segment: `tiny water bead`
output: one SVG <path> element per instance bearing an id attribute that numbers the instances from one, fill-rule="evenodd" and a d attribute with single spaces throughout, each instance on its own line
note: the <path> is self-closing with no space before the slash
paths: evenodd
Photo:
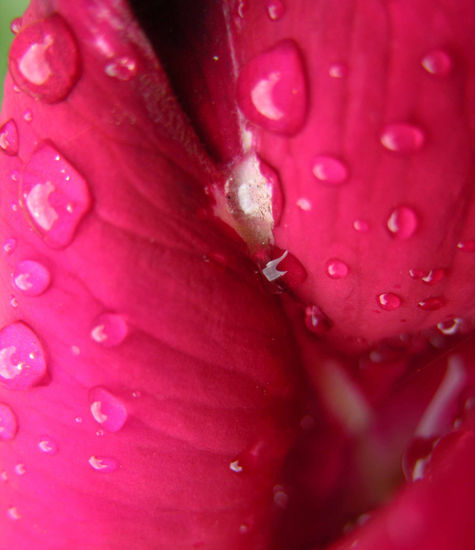
<path id="1" fill-rule="evenodd" d="M 407 123 L 397 123 L 393 124 L 390 124 L 385 127 L 380 138 L 381 144 L 387 149 L 391 151 L 404 154 L 416 152 L 418 150 L 422 147 L 425 141 L 425 136 L 423 131 L 418 126 Z"/>
<path id="2" fill-rule="evenodd" d="M 376 299 L 378 304 L 383 310 L 387 311 L 391 311 L 395 310 L 399 308 L 402 302 L 401 298 L 397 295 L 393 293 L 383 293 L 378 295 Z"/>
<path id="3" fill-rule="evenodd" d="M 349 271 L 347 264 L 342 261 L 338 259 L 332 259 L 327 262 L 326 271 L 329 277 L 333 279 L 340 279 L 344 278 L 348 275 Z"/>
<path id="4" fill-rule="evenodd" d="M 23 115 L 23 118 L 25 122 L 32 122 L 33 118 L 33 115 L 31 110 L 26 110 Z"/>
<path id="5" fill-rule="evenodd" d="M 312 171 L 314 175 L 319 181 L 332 185 L 337 185 L 341 184 L 347 180 L 349 173 L 348 169 L 345 163 L 337 158 L 330 156 L 321 156 L 323 155 L 315 157 L 313 164 Z"/>
<path id="6" fill-rule="evenodd" d="M 22 17 L 17 17 L 13 19 L 10 24 L 10 29 L 12 33 L 16 35 L 17 34 L 20 32 L 22 24 Z"/>
<path id="7" fill-rule="evenodd" d="M 414 234 L 418 226 L 418 219 L 416 213 L 412 208 L 405 206 L 401 206 L 394 209 L 387 220 L 387 227 L 390 233 L 394 238 L 401 239 L 408 239 Z"/>
<path id="8" fill-rule="evenodd" d="M 46 372 L 46 361 L 44 349 L 37 335 L 25 324 L 21 322 L 15 322 L 3 328 L 0 332 L 0 382 L 9 389 L 16 390 L 25 390 L 39 383 L 43 378 Z"/>
<path id="9" fill-rule="evenodd" d="M 99 472 L 109 473 L 110 472 L 114 472 L 119 466 L 118 462 L 114 458 L 97 456 L 93 455 L 88 460 L 89 465 L 95 470 Z"/>
<path id="10" fill-rule="evenodd" d="M 13 277 L 14 286 L 25 295 L 30 296 L 38 296 L 45 292 L 48 287 L 49 287 L 51 278 L 49 270 L 41 263 L 31 260 L 24 260 L 16 266 Z"/>
<path id="11" fill-rule="evenodd" d="M 437 328 L 442 334 L 447 335 L 453 335 L 457 333 L 462 322 L 462 318 L 455 318 L 437 323 Z"/>
<path id="12" fill-rule="evenodd" d="M 78 80 L 80 68 L 80 62 L 78 48 L 74 37 L 67 23 L 58 15 L 56 14 L 36 22 L 22 29 L 13 41 L 9 55 L 9 70 L 16 85 L 26 93 L 35 98 L 50 103 L 58 102 L 66 98 Z"/>
<path id="13" fill-rule="evenodd" d="M 16 248 L 17 243 L 15 239 L 11 238 L 9 238 L 4 242 L 3 246 L 3 250 L 5 254 L 10 255 L 13 253 Z"/>
<path id="14" fill-rule="evenodd" d="M 341 63 L 333 63 L 329 68 L 329 73 L 330 77 L 339 79 L 344 78 L 347 74 L 348 71 L 346 65 L 345 65 Z"/>
<path id="15" fill-rule="evenodd" d="M 22 476 L 26 474 L 26 468 L 24 464 L 23 463 L 19 463 L 14 466 L 14 471 L 18 476 Z"/>
<path id="16" fill-rule="evenodd" d="M 90 410 L 93 417 L 106 431 L 112 432 L 116 432 L 120 430 L 127 420 L 128 414 L 125 404 L 117 397 L 104 388 L 100 387 L 95 387 L 90 390 L 89 397 Z"/>
<path id="17" fill-rule="evenodd" d="M 429 297 L 425 299 L 418 302 L 418 307 L 424 311 L 432 311 L 437 310 L 444 306 L 445 304 L 445 300 L 441 297 Z"/>
<path id="18" fill-rule="evenodd" d="M 422 67 L 429 73 L 436 76 L 447 76 L 451 72 L 452 66 L 452 58 L 446 51 L 439 49 L 430 52 L 426 54 L 423 58 L 421 62 Z"/>
<path id="19" fill-rule="evenodd" d="M 240 465 L 239 460 L 235 460 L 231 462 L 230 462 L 229 466 L 230 470 L 236 473 L 240 473 L 243 471 L 243 467 Z"/>
<path id="20" fill-rule="evenodd" d="M 126 337 L 128 333 L 128 326 L 125 320 L 121 315 L 114 313 L 105 313 L 98 316 L 93 323 L 93 325 L 90 333 L 92 340 L 104 347 L 112 347 L 120 344 Z"/>
<path id="21" fill-rule="evenodd" d="M 432 454 L 433 448 L 438 439 L 435 437 L 415 437 L 409 445 L 403 456 L 402 463 L 402 470 L 407 481 L 416 481 L 424 476 L 424 470 L 426 465 L 430 459 Z"/>
<path id="22" fill-rule="evenodd" d="M 0 150 L 4 152 L 8 155 L 13 156 L 17 155 L 18 151 L 19 142 L 18 137 L 18 131 L 17 126 L 14 120 L 10 119 L 1 126 L 0 127 Z"/>
<path id="23" fill-rule="evenodd" d="M 242 69 L 239 76 L 237 86 L 237 100 L 245 116 L 251 121 L 269 131 L 291 135 L 299 131 L 305 120 L 307 109 L 307 88 L 305 71 L 300 52 L 296 44 L 291 40 L 283 40 L 270 49 L 250 60 Z"/>
<path id="24" fill-rule="evenodd" d="M 12 409 L 8 405 L 4 403 L 0 403 L 0 441 L 9 441 L 14 439 L 18 429 L 17 420 L 16 416 Z"/>
<path id="25" fill-rule="evenodd" d="M 465 241 L 461 241 L 457 244 L 457 248 L 462 251 L 470 253 L 475 252 L 475 240 L 463 240 Z"/>
<path id="26" fill-rule="evenodd" d="M 136 62 L 133 58 L 126 56 L 115 59 L 108 63 L 105 67 L 105 72 L 109 77 L 114 78 L 118 80 L 124 81 L 128 81 L 135 77 L 137 71 Z"/>
<path id="27" fill-rule="evenodd" d="M 275 259 L 269 261 L 266 265 L 262 271 L 263 274 L 270 283 L 279 279 L 287 273 L 287 271 L 281 270 L 279 268 L 279 264 L 289 255 L 287 250 L 282 253 L 282 255 Z"/>
<path id="28" fill-rule="evenodd" d="M 306 212 L 308 212 L 312 210 L 312 205 L 311 201 L 306 198 L 302 197 L 303 198 L 299 198 L 296 202 L 296 205 L 302 210 Z"/>
<path id="29" fill-rule="evenodd" d="M 262 273 L 269 282 L 274 282 L 276 281 L 285 283 L 288 286 L 293 286 L 301 284 L 307 277 L 307 273 L 301 262 L 292 254 L 275 247 L 272 251 L 271 255 L 272 259 L 266 263 L 265 267 L 262 269 Z"/>
<path id="30" fill-rule="evenodd" d="M 286 8 L 283 0 L 268 0 L 267 5 L 267 13 L 269 18 L 273 21 L 279 20 L 285 14 Z"/>
<path id="31" fill-rule="evenodd" d="M 441 268 L 435 268 L 437 269 L 432 269 L 426 272 L 422 270 L 414 269 L 410 269 L 409 272 L 410 277 L 416 280 L 420 280 L 426 284 L 433 285 L 441 281 L 445 276 L 445 270 Z"/>
<path id="32" fill-rule="evenodd" d="M 17 507 L 13 506 L 14 507 L 9 507 L 7 510 L 7 515 L 11 520 L 16 521 L 20 519 L 22 517 Z"/>
<path id="33" fill-rule="evenodd" d="M 63 248 L 71 243 L 81 221 L 91 206 L 91 198 L 88 186 L 85 180 L 67 160 L 49 143 L 43 142 L 40 146 L 32 155 L 23 170 L 20 191 L 22 205 L 26 210 L 32 222 L 46 244 L 52 248 Z"/>
<path id="34" fill-rule="evenodd" d="M 332 323 L 328 317 L 318 306 L 314 305 L 308 305 L 305 310 L 305 324 L 308 330 L 313 333 L 317 335 L 324 334 L 330 330 L 332 326 Z"/>
<path id="35" fill-rule="evenodd" d="M 353 227 L 355 231 L 359 232 L 364 233 L 369 231 L 369 225 L 366 221 L 359 219 L 358 219 L 353 222 Z"/>
<path id="36" fill-rule="evenodd" d="M 47 436 L 43 436 L 38 443 L 38 449 L 43 453 L 49 455 L 53 455 L 57 454 L 58 450 L 58 446 L 57 446 L 56 442 L 49 437 Z"/>

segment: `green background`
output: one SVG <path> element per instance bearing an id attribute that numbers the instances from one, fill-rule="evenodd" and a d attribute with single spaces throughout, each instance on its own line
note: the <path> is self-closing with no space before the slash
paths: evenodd
<path id="1" fill-rule="evenodd" d="M 3 86 L 7 65 L 7 55 L 10 44 L 14 36 L 10 30 L 10 23 L 13 18 L 22 15 L 26 8 L 29 2 L 28 0 L 0 0 L 0 84 L 0 101 L 3 94 Z"/>

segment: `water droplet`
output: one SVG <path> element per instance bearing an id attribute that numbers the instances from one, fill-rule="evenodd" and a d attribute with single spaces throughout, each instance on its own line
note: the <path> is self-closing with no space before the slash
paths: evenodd
<path id="1" fill-rule="evenodd" d="M 411 153 L 417 151 L 422 147 L 425 141 L 425 137 L 423 131 L 418 127 L 414 125 L 406 123 L 398 123 L 387 125 L 384 129 L 380 139 L 383 146 L 388 150 L 400 153 Z"/>
<path id="2" fill-rule="evenodd" d="M 239 526 L 239 530 L 240 534 L 246 534 L 248 531 L 248 526 L 246 524 L 242 524 Z"/>
<path id="3" fill-rule="evenodd" d="M 0 441 L 8 441 L 14 439 L 17 432 L 17 420 L 16 416 L 13 411 L 8 405 L 4 403 L 0 403 Z"/>
<path id="4" fill-rule="evenodd" d="M 29 123 L 32 122 L 33 118 L 33 115 L 31 110 L 26 110 L 23 115 L 23 119 L 27 122 Z"/>
<path id="5" fill-rule="evenodd" d="M 0 479 L 2 479 L 2 481 L 6 483 L 8 480 L 8 475 L 6 471 L 2 471 L 0 474 Z"/>
<path id="6" fill-rule="evenodd" d="M 433 75 L 440 76 L 447 76 L 450 72 L 452 68 L 452 60 L 450 56 L 445 51 L 441 50 L 433 50 L 424 56 L 421 62 L 424 69 L 429 73 Z"/>
<path id="7" fill-rule="evenodd" d="M 14 470 L 17 475 L 21 476 L 25 475 L 26 471 L 26 468 L 24 464 L 23 463 L 19 463 L 15 465 Z"/>
<path id="8" fill-rule="evenodd" d="M 425 311 L 432 311 L 437 310 L 444 306 L 445 302 L 443 298 L 439 297 L 430 297 L 425 299 L 418 302 L 418 304 L 419 308 Z"/>
<path id="9" fill-rule="evenodd" d="M 457 244 L 457 248 L 462 251 L 467 252 L 475 252 L 475 240 L 464 240 L 466 241 L 461 241 Z"/>
<path id="10" fill-rule="evenodd" d="M 439 282 L 444 278 L 445 274 L 445 270 L 441 268 L 436 268 L 438 269 L 433 269 L 427 272 L 421 279 L 424 283 L 431 285 L 435 284 Z"/>
<path id="11" fill-rule="evenodd" d="M 238 102 L 243 112 L 248 119 L 268 130 L 289 135 L 295 134 L 302 126 L 306 116 L 307 104 L 307 95 L 305 73 L 300 53 L 295 43 L 290 40 L 284 40 L 251 60 L 242 68 L 238 81 Z"/>
<path id="12" fill-rule="evenodd" d="M 12 296 L 9 303 L 10 303 L 11 307 L 16 308 L 17 308 L 19 304 L 17 298 L 14 296 Z"/>
<path id="13" fill-rule="evenodd" d="M 379 295 L 378 294 L 377 299 L 378 304 L 384 311 L 391 311 L 396 309 L 400 307 L 401 303 L 401 298 L 397 295 L 393 293 L 383 293 Z"/>
<path id="14" fill-rule="evenodd" d="M 437 329 L 445 335 L 453 335 L 457 333 L 460 325 L 462 322 L 462 318 L 455 318 L 450 320 L 444 321 L 437 323 Z"/>
<path id="15" fill-rule="evenodd" d="M 275 259 L 268 262 L 265 267 L 262 271 L 263 274 L 270 283 L 280 278 L 285 275 L 288 271 L 279 270 L 278 265 L 289 255 L 287 250 L 282 253 L 282 255 Z"/>
<path id="16" fill-rule="evenodd" d="M 416 231 L 418 224 L 417 216 L 413 209 L 405 206 L 400 206 L 393 210 L 387 221 L 387 227 L 393 237 L 400 239 L 406 239 L 412 236 Z"/>
<path id="17" fill-rule="evenodd" d="M 47 268 L 40 263 L 32 260 L 24 260 L 16 266 L 13 279 L 15 287 L 27 296 L 40 296 L 49 287 L 50 281 L 50 274 Z"/>
<path id="18" fill-rule="evenodd" d="M 329 331 L 332 327 L 332 323 L 328 317 L 318 306 L 314 305 L 308 305 L 305 310 L 305 324 L 308 330 L 315 334 L 320 335 L 325 333 Z"/>
<path id="19" fill-rule="evenodd" d="M 369 226 L 367 222 L 363 220 L 358 219 L 353 222 L 353 227 L 355 231 L 362 232 L 368 232 L 369 230 Z"/>
<path id="20" fill-rule="evenodd" d="M 275 485 L 273 489 L 274 494 L 273 498 L 274 504 L 278 507 L 282 509 L 286 508 L 288 504 L 288 495 L 285 490 L 283 486 L 279 485 Z"/>
<path id="21" fill-rule="evenodd" d="M 3 247 L 4 253 L 8 255 L 11 255 L 14 251 L 16 247 L 16 240 L 12 238 L 5 240 Z"/>
<path id="22" fill-rule="evenodd" d="M 79 355 L 81 351 L 79 347 L 80 346 L 74 345 L 72 346 L 71 347 L 71 351 L 73 354 L 74 355 Z"/>
<path id="23" fill-rule="evenodd" d="M 286 9 L 284 2 L 281 0 L 269 0 L 267 4 L 267 13 L 269 18 L 273 21 L 280 19 L 285 13 Z"/>
<path id="24" fill-rule="evenodd" d="M 21 519 L 22 516 L 21 515 L 16 507 L 11 507 L 7 509 L 7 515 L 10 519 L 15 521 Z"/>
<path id="25" fill-rule="evenodd" d="M 9 389 L 20 390 L 25 390 L 39 383 L 46 373 L 46 363 L 45 354 L 42 345 L 37 336 L 28 326 L 21 322 L 16 322 L 3 328 L 0 332 L 0 382 Z"/>
<path id="26" fill-rule="evenodd" d="M 240 473 L 243 471 L 243 467 L 240 465 L 239 460 L 233 460 L 229 465 L 230 470 L 231 470 L 236 473 Z"/>
<path id="27" fill-rule="evenodd" d="M 122 401 L 107 390 L 101 387 L 95 387 L 89 391 L 89 398 L 90 410 L 93 417 L 104 429 L 110 432 L 117 432 L 122 428 L 127 419 L 128 414 L 125 406 Z"/>
<path id="28" fill-rule="evenodd" d="M 327 262 L 327 266 L 326 268 L 328 276 L 334 279 L 339 279 L 344 278 L 349 274 L 349 269 L 347 265 L 342 261 L 338 259 L 332 259 Z"/>
<path id="29" fill-rule="evenodd" d="M 315 177 L 322 182 L 334 185 L 338 185 L 346 181 L 349 174 L 347 166 L 337 158 L 329 156 L 317 156 L 314 161 L 312 171 Z"/>
<path id="30" fill-rule="evenodd" d="M 311 210 L 312 208 L 312 203 L 306 198 L 302 198 L 304 197 L 297 199 L 296 205 L 302 210 L 307 212 Z"/>
<path id="31" fill-rule="evenodd" d="M 57 444 L 49 437 L 44 435 L 38 443 L 38 447 L 40 451 L 44 453 L 49 455 L 53 455 L 57 454 L 58 450 Z"/>
<path id="32" fill-rule="evenodd" d="M 80 66 L 78 49 L 74 38 L 68 25 L 59 15 L 55 14 L 23 28 L 13 41 L 9 56 L 9 66 L 10 72 L 17 86 L 33 97 L 51 103 L 58 102 L 66 98 L 78 79 Z"/>
<path id="33" fill-rule="evenodd" d="M 123 81 L 128 81 L 132 79 L 136 75 L 137 69 L 135 60 L 133 58 L 126 56 L 115 59 L 106 65 L 105 69 L 105 73 L 109 76 L 117 79 Z"/>
<path id="34" fill-rule="evenodd" d="M 10 28 L 11 32 L 16 35 L 17 34 L 20 32 L 22 25 L 22 17 L 16 17 L 11 21 Z"/>
<path id="35" fill-rule="evenodd" d="M 79 416 L 78 416 L 74 418 L 74 422 L 77 424 L 82 424 L 83 420 L 83 418 Z"/>
<path id="36" fill-rule="evenodd" d="M 114 458 L 106 457 L 101 457 L 92 455 L 87 461 L 94 470 L 106 473 L 115 471 L 118 467 L 118 462 Z"/>
<path id="37" fill-rule="evenodd" d="M 26 208 L 29 217 L 47 245 L 53 248 L 61 248 L 69 245 L 72 241 L 79 224 L 91 205 L 91 199 L 87 183 L 74 167 L 59 154 L 57 150 L 47 143 L 43 143 L 33 154 L 25 166 L 22 176 L 21 188 L 22 206 Z"/>
<path id="38" fill-rule="evenodd" d="M 336 63 L 331 65 L 329 69 L 329 73 L 330 77 L 335 78 L 340 78 L 338 79 L 344 78 L 347 74 L 347 66 L 341 63 Z"/>
<path id="39" fill-rule="evenodd" d="M 105 313 L 98 316 L 95 320 L 90 334 L 93 340 L 104 347 L 112 347 L 118 345 L 124 340 L 128 333 L 128 327 L 126 321 L 121 315 L 113 313 Z"/>
<path id="40" fill-rule="evenodd" d="M 269 261 L 268 261 L 262 271 L 263 274 L 269 282 L 279 281 L 284 283 L 288 286 L 294 286 L 302 283 L 307 278 L 307 272 L 299 260 L 287 251 L 283 251 L 276 247 L 272 247 L 271 256 L 275 258 Z"/>
<path id="41" fill-rule="evenodd" d="M 0 149 L 10 156 L 14 156 L 17 155 L 19 142 L 18 141 L 18 131 L 17 126 L 14 120 L 11 119 L 6 122 L 0 127 Z"/>

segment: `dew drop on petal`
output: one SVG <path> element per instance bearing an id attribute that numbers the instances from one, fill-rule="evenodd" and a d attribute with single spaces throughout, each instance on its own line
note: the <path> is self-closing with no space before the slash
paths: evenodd
<path id="1" fill-rule="evenodd" d="M 104 347 L 112 347 L 121 343 L 126 337 L 128 333 L 128 326 L 125 320 L 121 315 L 114 313 L 105 313 L 98 316 L 93 323 L 93 325 L 90 333 L 92 340 Z"/>
<path id="2" fill-rule="evenodd" d="M 449 54 L 443 50 L 437 49 L 439 50 L 434 50 L 426 54 L 423 58 L 421 62 L 423 68 L 429 73 L 433 75 L 440 76 L 447 76 L 450 72 L 452 68 L 452 60 Z"/>
<path id="3" fill-rule="evenodd" d="M 347 166 L 340 160 L 334 157 L 328 156 L 317 156 L 314 160 L 312 171 L 315 177 L 322 182 L 334 185 L 338 185 L 346 181 L 349 174 Z"/>
<path id="4" fill-rule="evenodd" d="M 13 280 L 15 287 L 27 296 L 38 296 L 45 292 L 45 290 L 50 286 L 50 271 L 42 264 L 32 260 L 24 260 L 17 265 L 14 272 Z"/>
<path id="5" fill-rule="evenodd" d="M 268 0 L 267 5 L 267 13 L 269 18 L 273 21 L 279 20 L 285 14 L 286 8 L 283 0 Z"/>
<path id="6" fill-rule="evenodd" d="M 80 62 L 78 48 L 74 37 L 68 25 L 61 16 L 56 14 L 36 22 L 23 28 L 13 41 L 9 55 L 9 66 L 10 72 L 17 86 L 32 97 L 51 103 L 59 102 L 67 97 L 79 77 Z"/>
<path id="7" fill-rule="evenodd" d="M 127 56 L 126 56 L 115 59 L 107 64 L 105 68 L 105 72 L 109 77 L 114 78 L 123 81 L 128 81 L 132 79 L 136 75 L 137 71 L 136 63 L 134 59 Z"/>
<path id="8" fill-rule="evenodd" d="M 402 470 L 407 481 L 415 481 L 423 477 L 425 466 L 430 459 L 434 445 L 438 438 L 430 437 L 415 437 L 410 443 L 403 456 L 402 463 Z"/>
<path id="9" fill-rule="evenodd" d="M 18 430 L 17 420 L 16 416 L 12 409 L 8 405 L 4 403 L 0 403 L 0 441 L 8 441 L 13 440 Z"/>
<path id="10" fill-rule="evenodd" d="M 333 279 L 339 279 L 344 278 L 349 274 L 349 269 L 347 265 L 342 261 L 338 259 L 332 259 L 327 262 L 326 270 L 329 277 Z"/>
<path id="11" fill-rule="evenodd" d="M 85 180 L 76 170 L 51 144 L 44 142 L 33 154 L 25 166 L 22 175 L 20 190 L 22 205 L 26 210 L 32 223 L 42 237 L 45 243 L 52 248 L 63 248 L 71 243 L 81 221 L 91 206 L 91 198 L 88 186 Z"/>
<path id="12" fill-rule="evenodd" d="M 10 24 L 10 29 L 12 33 L 16 35 L 20 32 L 22 25 L 22 17 L 17 17 L 13 19 Z"/>
<path id="13" fill-rule="evenodd" d="M 406 239 L 412 236 L 416 231 L 418 224 L 418 219 L 416 214 L 413 209 L 406 206 L 400 206 L 393 210 L 387 221 L 387 227 L 392 236 L 399 239 Z"/>
<path id="14" fill-rule="evenodd" d="M 421 277 L 421 280 L 425 283 L 429 285 L 433 285 L 441 281 L 445 276 L 445 270 L 441 268 L 435 268 L 437 269 L 432 269 L 426 273 Z"/>
<path id="15" fill-rule="evenodd" d="M 344 78 L 347 74 L 347 66 L 341 63 L 336 63 L 331 65 L 329 69 L 329 73 L 330 77 L 339 79 Z"/>
<path id="16" fill-rule="evenodd" d="M 243 467 L 240 465 L 239 460 L 235 460 L 231 462 L 230 462 L 229 466 L 230 470 L 236 473 L 240 473 L 243 471 Z"/>
<path id="17" fill-rule="evenodd" d="M 263 274 L 270 283 L 278 279 L 279 279 L 287 273 L 287 271 L 281 270 L 279 268 L 279 264 L 288 256 L 288 251 L 286 250 L 279 257 L 269 261 L 266 265 L 262 271 Z"/>
<path id="18" fill-rule="evenodd" d="M 117 461 L 113 458 L 108 457 L 104 457 L 92 455 L 88 460 L 89 465 L 95 470 L 101 472 L 107 473 L 115 471 L 119 466 Z"/>
<path id="19" fill-rule="evenodd" d="M 32 122 L 33 118 L 33 115 L 31 110 L 26 110 L 23 115 L 23 119 L 27 122 Z"/>
<path id="20" fill-rule="evenodd" d="M 14 507 L 9 507 L 7 510 L 7 515 L 9 518 L 10 519 L 14 521 L 21 519 L 22 516 L 21 515 L 17 508 L 17 507 L 12 506 Z"/>
<path id="21" fill-rule="evenodd" d="M 262 273 L 269 282 L 279 281 L 284 283 L 288 286 L 293 286 L 301 284 L 307 277 L 307 273 L 301 262 L 292 254 L 291 254 L 276 247 L 272 251 L 271 260 L 267 262 L 265 266 L 262 270 Z"/>
<path id="22" fill-rule="evenodd" d="M 58 450 L 58 446 L 57 446 L 56 442 L 49 437 L 47 436 L 43 436 L 38 443 L 38 449 L 42 452 L 49 455 L 53 455 L 57 454 Z"/>
<path id="23" fill-rule="evenodd" d="M 122 428 L 127 419 L 128 414 L 125 404 L 117 397 L 102 387 L 93 387 L 89 393 L 89 398 L 90 410 L 93 417 L 104 429 L 110 432 L 117 432 Z"/>
<path id="24" fill-rule="evenodd" d="M 19 463 L 15 465 L 14 469 L 15 473 L 19 476 L 21 476 L 25 475 L 26 471 L 26 468 L 24 464 L 23 463 Z"/>
<path id="25" fill-rule="evenodd" d="M 9 303 L 10 303 L 11 307 L 16 308 L 17 308 L 19 304 L 17 298 L 14 296 L 12 296 Z"/>
<path id="26" fill-rule="evenodd" d="M 418 302 L 418 307 L 424 311 L 432 311 L 437 310 L 444 306 L 445 305 L 445 301 L 443 298 L 439 297 L 429 297 L 425 299 Z"/>
<path id="27" fill-rule="evenodd" d="M 308 305 L 305 310 L 305 324 L 308 330 L 313 333 L 317 335 L 324 334 L 330 330 L 332 326 L 332 323 L 328 317 L 318 306 L 314 305 Z"/>
<path id="28" fill-rule="evenodd" d="M 16 240 L 12 238 L 8 238 L 4 243 L 3 246 L 3 250 L 5 254 L 10 255 L 13 253 L 16 247 Z"/>
<path id="29" fill-rule="evenodd" d="M 401 304 L 401 298 L 397 295 L 393 293 L 382 293 L 377 296 L 377 303 L 383 310 L 387 311 L 391 311 L 399 308 Z"/>
<path id="30" fill-rule="evenodd" d="M 453 335 L 457 333 L 460 325 L 462 322 L 462 318 L 455 318 L 450 320 L 444 321 L 437 323 L 437 328 L 442 334 L 447 335 Z"/>
<path id="31" fill-rule="evenodd" d="M 359 232 L 364 233 L 369 231 L 369 226 L 367 222 L 363 220 L 359 219 L 358 219 L 353 222 L 353 226 L 354 230 Z"/>
<path id="32" fill-rule="evenodd" d="M 423 145 L 425 141 L 425 136 L 423 131 L 418 127 L 414 125 L 406 123 L 398 123 L 387 125 L 384 129 L 380 139 L 383 146 L 388 150 L 399 153 L 412 153 L 420 149 Z"/>
<path id="33" fill-rule="evenodd" d="M 19 142 L 18 137 L 18 131 L 17 126 L 14 120 L 11 119 L 6 122 L 0 127 L 0 150 L 11 156 L 17 155 L 18 151 Z"/>
<path id="34" fill-rule="evenodd" d="M 312 203 L 306 198 L 302 197 L 297 200 L 296 205 L 302 210 L 306 212 L 310 211 L 312 208 Z"/>
<path id="35" fill-rule="evenodd" d="M 46 362 L 45 353 L 42 345 L 36 334 L 26 325 L 21 322 L 15 322 L 0 330 L 0 382 L 9 389 L 18 390 L 25 390 L 39 383 L 43 378 L 46 372 Z"/>
<path id="36" fill-rule="evenodd" d="M 295 134 L 302 126 L 306 117 L 307 105 L 307 95 L 305 71 L 300 53 L 295 43 L 291 40 L 285 40 L 250 60 L 242 69 L 239 76 L 237 86 L 237 100 L 245 116 L 251 121 L 270 131 L 290 135 Z"/>
<path id="37" fill-rule="evenodd" d="M 462 251 L 465 252 L 472 253 L 470 252 L 475 252 L 475 240 L 464 240 L 466 241 L 461 241 L 457 244 L 457 248 Z"/>

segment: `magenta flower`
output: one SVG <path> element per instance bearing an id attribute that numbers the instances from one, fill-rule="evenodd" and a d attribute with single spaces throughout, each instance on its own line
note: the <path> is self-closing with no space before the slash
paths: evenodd
<path id="1" fill-rule="evenodd" d="M 33 0 L 25 16 L 15 23 L 0 128 L 2 303 L 0 325 L 0 550 L 322 550 L 472 550 L 475 538 L 475 344 L 474 335 L 475 205 L 474 199 L 475 7 L 471 1 L 386 0 L 381 2 L 307 0 L 138 2 L 122 0 Z"/>

